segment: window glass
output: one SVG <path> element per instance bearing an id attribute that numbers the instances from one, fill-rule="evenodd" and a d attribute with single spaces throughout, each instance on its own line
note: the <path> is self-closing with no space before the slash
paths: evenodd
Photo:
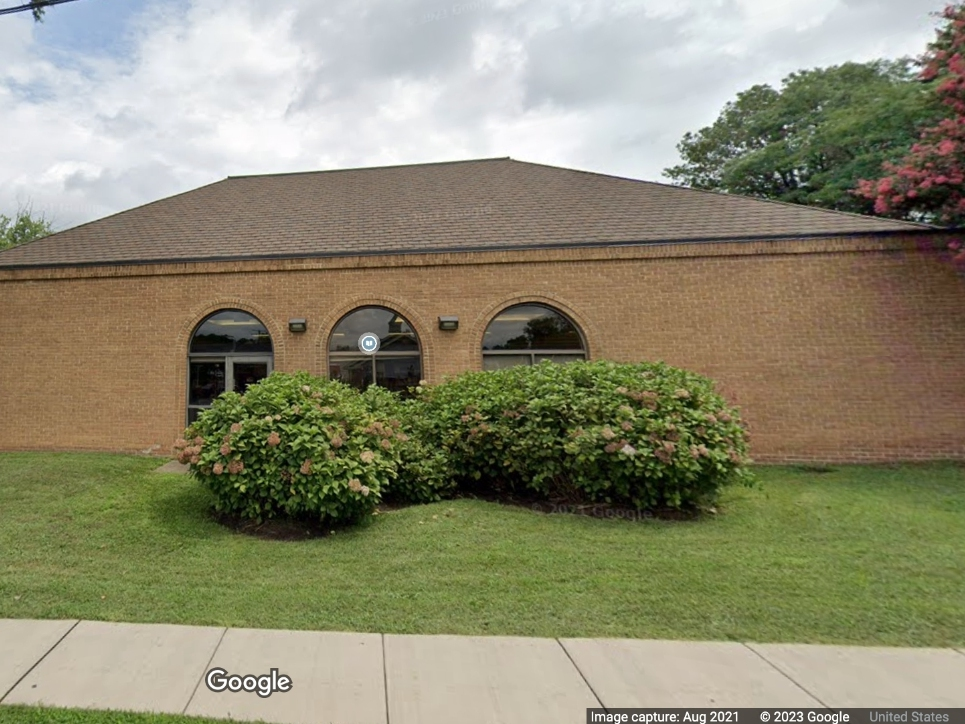
<path id="1" fill-rule="evenodd" d="M 256 318 L 250 314 L 239 310 L 224 310 L 210 316 L 197 329 L 192 339 L 190 350 L 191 354 L 261 353 L 272 352 L 271 338 L 265 326 Z"/>
<path id="2" fill-rule="evenodd" d="M 421 361 L 418 356 L 400 357 L 380 357 L 376 354 L 376 378 L 379 385 L 393 391 L 404 392 L 410 387 L 414 387 L 418 385 L 421 375 Z"/>
<path id="3" fill-rule="evenodd" d="M 536 365 L 537 364 L 542 361 L 547 360 L 558 363 L 563 364 L 574 361 L 585 359 L 584 354 L 535 354 L 534 356 Z"/>
<path id="4" fill-rule="evenodd" d="M 367 307 L 356 310 L 345 317 L 338 323 L 332 334 L 329 348 L 331 352 L 358 352 L 358 340 L 361 335 L 368 332 L 377 334 L 381 341 L 380 352 L 419 351 L 419 345 L 415 332 L 406 320 L 396 312 L 383 308 Z"/>
<path id="5" fill-rule="evenodd" d="M 225 391 L 226 376 L 225 372 L 226 368 L 225 361 L 191 360 L 190 366 L 189 405 L 199 405 L 208 406 L 216 398 Z"/>
<path id="6" fill-rule="evenodd" d="M 251 385 L 256 383 L 265 378 L 269 375 L 269 366 L 267 362 L 242 362 L 234 361 L 232 365 L 233 371 L 233 377 L 234 391 L 240 394 L 244 394 Z"/>
<path id="7" fill-rule="evenodd" d="M 522 355 L 484 355 L 483 364 L 484 370 L 491 370 L 502 369 L 519 365 L 526 365 L 531 364 L 531 354 L 524 354 Z"/>
<path id="8" fill-rule="evenodd" d="M 373 383 L 372 359 L 368 358 L 346 359 L 333 360 L 330 366 L 330 378 L 337 380 L 356 388 L 363 390 Z"/>
<path id="9" fill-rule="evenodd" d="M 417 335 L 406 319 L 393 310 L 376 307 L 363 307 L 350 313 L 337 324 L 330 338 L 330 377 L 360 389 L 364 389 L 373 383 L 406 394 L 409 387 L 417 387 L 422 375 L 420 348 Z M 361 335 L 369 332 L 377 334 L 381 339 L 379 351 L 373 356 L 362 354 L 358 348 L 358 340 Z"/>
<path id="10" fill-rule="evenodd" d="M 583 350 L 582 338 L 575 325 L 559 312 L 542 305 L 529 304 L 512 307 L 502 312 L 491 322 L 484 335 L 483 351 L 510 350 Z"/>

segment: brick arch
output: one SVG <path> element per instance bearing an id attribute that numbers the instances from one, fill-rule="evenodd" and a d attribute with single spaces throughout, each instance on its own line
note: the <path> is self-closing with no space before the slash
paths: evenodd
<path id="1" fill-rule="evenodd" d="M 327 378 L 329 371 L 329 355 L 328 342 L 335 325 L 345 316 L 357 308 L 374 306 L 387 308 L 400 314 L 410 323 L 416 333 L 419 344 L 423 379 L 430 379 L 435 355 L 435 346 L 430 333 L 432 329 L 423 317 L 409 303 L 397 298 L 385 296 L 359 295 L 350 299 L 324 316 L 321 320 L 313 342 L 313 348 L 316 352 L 315 357 L 317 361 L 315 374 Z"/>
<path id="2" fill-rule="evenodd" d="M 172 427 L 176 429 L 184 428 L 184 410 L 187 393 L 187 360 L 191 336 L 201 321 L 216 312 L 228 309 L 236 309 L 253 315 L 264 324 L 272 338 L 273 369 L 284 369 L 285 351 L 284 329 L 267 310 L 240 297 L 220 297 L 206 302 L 192 310 L 184 319 L 177 334 L 175 348 L 176 391 L 177 397 L 175 401 L 174 409 L 179 418 Z"/>
<path id="3" fill-rule="evenodd" d="M 507 296 L 497 302 L 490 305 L 476 317 L 467 339 L 472 346 L 469 358 L 474 361 L 476 369 L 482 369 L 482 343 L 485 330 L 493 319 L 499 314 L 510 307 L 525 304 L 542 304 L 558 311 L 565 315 L 578 327 L 584 341 L 587 360 L 602 356 L 602 346 L 596 340 L 595 326 L 589 322 L 587 317 L 561 296 L 550 292 L 536 293 L 517 292 Z"/>

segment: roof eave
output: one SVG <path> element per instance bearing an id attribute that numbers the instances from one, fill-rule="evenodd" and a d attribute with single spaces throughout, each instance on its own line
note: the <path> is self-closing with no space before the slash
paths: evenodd
<path id="1" fill-rule="evenodd" d="M 923 226 L 922 228 L 868 230 L 739 236 L 719 236 L 692 238 L 671 238 L 652 240 L 599 241 L 546 244 L 487 245 L 468 247 L 441 247 L 414 249 L 390 249 L 267 254 L 227 255 L 188 257 L 162 257 L 143 259 L 122 259 L 81 262 L 3 264 L 0 256 L 0 270 L 83 268 L 115 266 L 134 266 L 255 261 L 275 261 L 328 258 L 391 256 L 407 256 L 423 254 L 467 254 L 472 253 L 618 247 L 686 245 L 722 243 L 749 243 L 765 241 L 785 241 L 835 238 L 951 235 L 965 233 L 965 227 L 948 228 Z"/>

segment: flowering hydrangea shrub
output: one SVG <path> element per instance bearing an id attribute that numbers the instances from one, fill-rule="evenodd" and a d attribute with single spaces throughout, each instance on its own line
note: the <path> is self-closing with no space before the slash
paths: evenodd
<path id="1" fill-rule="evenodd" d="M 397 475 L 383 491 L 384 500 L 396 503 L 429 503 L 452 497 L 456 492 L 456 482 L 450 474 L 448 452 L 439 445 L 431 442 L 432 438 L 429 432 L 434 428 L 420 399 L 405 399 L 387 389 L 372 385 L 361 395 L 368 409 L 385 418 L 400 421 L 400 428 L 394 441 L 401 459 L 401 465 Z"/>
<path id="2" fill-rule="evenodd" d="M 694 507 L 711 503 L 726 484 L 751 481 L 747 453 L 747 433 L 736 410 L 729 407 L 708 378 L 660 363 L 622 364 L 602 361 L 513 367 L 505 370 L 469 373 L 422 391 L 418 398 L 427 422 L 423 434 L 448 455 L 450 476 L 464 488 L 490 487 L 529 492 L 540 496 L 628 506 L 641 509 Z"/>
<path id="3" fill-rule="evenodd" d="M 217 511 L 261 521 L 278 516 L 313 519 L 327 523 L 352 523 L 372 514 L 389 482 L 398 476 L 401 465 L 401 450 L 407 438 L 399 422 L 371 411 L 357 391 L 339 382 L 316 378 L 304 372 L 292 375 L 277 373 L 248 388 L 244 395 L 231 392 L 221 395 L 174 445 L 179 460 L 190 465 L 190 473 L 214 493 Z"/>

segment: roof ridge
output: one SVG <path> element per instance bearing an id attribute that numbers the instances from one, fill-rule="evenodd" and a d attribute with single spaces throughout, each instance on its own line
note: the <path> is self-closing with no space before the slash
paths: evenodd
<path id="1" fill-rule="evenodd" d="M 326 169 L 321 169 L 306 171 L 278 172 L 271 173 L 230 175 L 225 179 L 257 178 L 337 173 L 352 171 L 369 171 L 402 168 L 409 168 L 472 163 L 513 160 L 508 156 L 503 157 L 495 157 L 449 161 L 426 162 L 422 163 L 395 164 L 383 166 L 369 166 L 348 168 Z"/>
<path id="2" fill-rule="evenodd" d="M 675 190 L 695 192 L 712 195 L 718 198 L 730 198 L 735 200 L 775 204 L 796 209 L 802 209 L 840 216 L 845 216 L 870 221 L 876 221 L 880 220 L 920 229 L 941 229 L 946 227 L 920 222 L 916 222 L 880 216 L 867 215 L 854 212 L 843 211 L 773 199 L 769 199 L 758 197 L 713 190 L 640 179 L 580 169 L 569 168 L 534 162 L 524 161 L 517 159 L 507 159 L 513 162 L 543 167 L 557 170 L 561 170 L 624 181 L 628 181 Z"/>

